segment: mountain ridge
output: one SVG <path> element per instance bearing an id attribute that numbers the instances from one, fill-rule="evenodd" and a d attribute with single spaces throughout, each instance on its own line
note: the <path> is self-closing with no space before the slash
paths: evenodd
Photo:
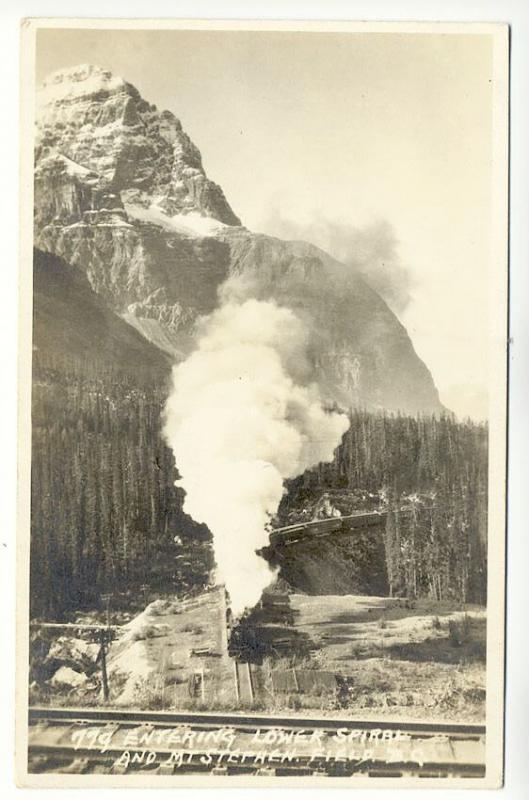
<path id="1" fill-rule="evenodd" d="M 134 364 L 135 371 L 161 378 L 169 374 L 171 362 L 167 355 L 148 341 L 133 328 L 113 313 L 92 289 L 85 275 L 55 255 L 35 249 L 33 259 L 33 348 L 38 358 L 42 354 L 45 364 L 59 359 L 61 364 L 71 361 L 80 364 L 96 360 L 102 365 L 115 371 L 128 371 L 128 365 Z"/>
<path id="2" fill-rule="evenodd" d="M 218 292 L 228 279 L 239 287 L 242 297 L 253 296 L 289 306 L 306 322 L 309 352 L 315 375 L 327 399 L 346 407 L 380 408 L 410 412 L 440 412 L 442 408 L 431 374 L 417 355 L 405 329 L 378 294 L 368 286 L 358 271 L 347 267 L 309 243 L 287 241 L 249 231 L 240 224 L 219 187 L 206 177 L 199 152 L 172 112 L 161 112 L 141 98 L 134 86 L 99 67 L 82 66 L 54 74 L 43 86 L 38 104 L 38 132 L 35 154 L 35 239 L 37 246 L 85 272 L 93 289 L 111 309 L 146 338 L 178 360 L 192 348 L 195 320 L 218 306 Z"/>

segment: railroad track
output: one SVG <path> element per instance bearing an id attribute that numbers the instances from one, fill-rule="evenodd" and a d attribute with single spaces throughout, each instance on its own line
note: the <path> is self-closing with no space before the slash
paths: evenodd
<path id="1" fill-rule="evenodd" d="M 485 726 L 432 723 L 279 717 L 252 715 L 101 709 L 43 708 L 32 707 L 29 711 L 29 772 L 136 774 L 164 774 L 173 775 L 195 773 L 275 775 L 279 776 L 315 774 L 346 777 L 358 774 L 379 777 L 419 776 L 424 777 L 483 777 L 485 773 Z M 251 672 L 242 663 L 238 669 L 246 681 L 244 691 L 252 693 Z"/>

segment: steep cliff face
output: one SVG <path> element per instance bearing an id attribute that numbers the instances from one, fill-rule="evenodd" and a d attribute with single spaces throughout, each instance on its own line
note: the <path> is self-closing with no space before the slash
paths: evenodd
<path id="1" fill-rule="evenodd" d="M 293 309 L 306 322 L 309 350 L 315 377 L 329 401 L 335 401 L 345 408 L 361 406 L 414 413 L 442 410 L 438 394 L 429 370 L 416 354 L 406 330 L 378 294 L 367 285 L 359 273 L 341 264 L 315 246 L 302 242 L 289 242 L 267 236 L 251 234 L 243 229 L 227 229 L 218 236 L 230 245 L 230 274 L 236 278 L 233 291 L 242 295 L 274 300 Z"/>
<path id="2" fill-rule="evenodd" d="M 149 342 L 129 325 L 113 313 L 99 296 L 93 292 L 84 274 L 54 255 L 35 250 L 33 264 L 33 346 L 37 362 L 45 364 L 91 364 L 95 362 L 117 374 L 129 364 L 134 363 L 136 374 L 155 376 L 160 380 L 168 379 L 171 364 L 168 356 Z"/>
<path id="3" fill-rule="evenodd" d="M 151 204 L 153 197 L 167 214 L 197 212 L 229 224 L 240 224 L 229 206 L 220 188 L 206 177 L 198 150 L 184 132 L 179 121 L 168 111 L 160 112 L 152 105 L 143 100 L 136 89 L 122 79 L 98 67 L 84 65 L 51 75 L 39 93 L 37 110 L 39 129 L 37 145 L 37 160 L 47 162 L 46 171 L 64 173 L 64 157 L 76 166 L 66 172 L 73 173 L 87 191 L 78 193 L 77 201 L 61 215 L 65 221 L 75 221 L 67 211 L 79 212 L 91 207 L 86 201 L 92 201 L 96 208 L 113 205 L 122 193 L 139 204 Z"/>
<path id="4" fill-rule="evenodd" d="M 116 312 L 147 339 L 177 358 L 189 351 L 196 317 L 209 312 L 218 304 L 217 289 L 231 276 L 240 295 L 271 298 L 290 307 L 306 320 L 314 372 L 330 400 L 345 406 L 361 405 L 413 412 L 440 410 L 439 398 L 430 374 L 415 352 L 406 331 L 379 296 L 366 285 L 360 275 L 311 245 L 255 234 L 241 226 L 219 187 L 206 177 L 199 152 L 171 112 L 161 112 L 141 98 L 135 87 L 97 67 L 82 66 L 51 75 L 39 93 L 35 161 L 35 245 L 54 254 L 85 272 L 94 291 Z"/>

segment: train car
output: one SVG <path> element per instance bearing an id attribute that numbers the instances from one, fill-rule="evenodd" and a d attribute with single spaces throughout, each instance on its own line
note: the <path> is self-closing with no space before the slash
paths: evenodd
<path id="1" fill-rule="evenodd" d="M 308 538 L 310 539 L 350 533 L 355 529 L 363 529 L 381 526 L 385 525 L 387 513 L 375 511 L 367 513 L 362 512 L 344 516 L 312 520 L 274 529 L 270 534 L 270 543 L 275 549 L 279 546 L 291 545 Z"/>

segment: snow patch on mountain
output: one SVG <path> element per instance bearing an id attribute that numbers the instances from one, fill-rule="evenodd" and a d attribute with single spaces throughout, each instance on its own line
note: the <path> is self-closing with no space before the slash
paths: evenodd
<path id="1" fill-rule="evenodd" d="M 35 244 L 46 252 L 55 254 L 85 273 L 91 285 L 111 309 L 162 350 L 179 359 L 192 348 L 196 321 L 219 306 L 219 289 L 227 282 L 241 294 L 240 301 L 250 298 L 273 302 L 293 310 L 306 325 L 309 355 L 316 380 L 324 390 L 325 399 L 346 408 L 358 406 L 405 411 L 439 411 L 441 406 L 431 375 L 416 354 L 406 331 L 375 290 L 370 290 L 359 271 L 346 267 L 314 246 L 253 233 L 242 226 L 219 187 L 205 173 L 200 152 L 171 111 L 160 111 L 141 96 L 135 87 L 101 68 L 84 65 L 58 72 L 46 81 L 41 91 L 35 152 Z"/>
<path id="2" fill-rule="evenodd" d="M 82 64 L 67 70 L 58 70 L 47 77 L 38 94 L 38 104 L 37 109 L 41 110 L 48 105 L 68 101 L 75 101 L 81 98 L 91 97 L 102 92 L 114 92 L 125 91 L 129 85 L 121 77 L 113 75 L 110 71 L 96 65 Z"/>
<path id="3" fill-rule="evenodd" d="M 36 171 L 54 152 L 98 175 L 98 192 L 90 196 L 90 209 L 96 208 L 100 196 L 109 192 L 119 197 L 124 193 L 136 193 L 140 205 L 149 207 L 159 197 L 158 204 L 168 216 L 193 213 L 201 217 L 208 217 L 228 225 L 239 226 L 240 221 L 229 205 L 220 187 L 208 178 L 203 167 L 200 152 L 183 129 L 179 120 L 169 111 L 160 111 L 142 98 L 135 87 L 104 69 L 89 65 L 83 65 L 57 72 L 45 81 L 37 96 Z M 79 171 L 75 175 L 65 172 L 67 177 L 81 178 Z M 62 195 L 72 196 L 69 188 Z"/>
<path id="4" fill-rule="evenodd" d="M 165 213 L 163 209 L 156 205 L 145 207 L 138 205 L 125 203 L 124 206 L 127 213 L 131 218 L 156 225 L 162 228 L 166 231 L 194 237 L 214 236 L 228 226 L 209 217 L 203 216 L 193 211 L 186 214 L 176 214 L 171 216 Z"/>

